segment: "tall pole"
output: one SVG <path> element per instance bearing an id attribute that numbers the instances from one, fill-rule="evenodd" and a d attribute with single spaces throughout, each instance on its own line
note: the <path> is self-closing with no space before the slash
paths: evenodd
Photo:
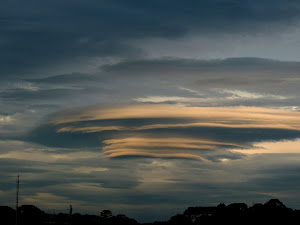
<path id="1" fill-rule="evenodd" d="M 69 225 L 72 225 L 72 205 L 70 205 L 69 212 Z"/>
<path id="2" fill-rule="evenodd" d="M 19 194 L 19 172 L 18 174 L 16 184 L 16 225 L 18 225 L 18 208 Z"/>

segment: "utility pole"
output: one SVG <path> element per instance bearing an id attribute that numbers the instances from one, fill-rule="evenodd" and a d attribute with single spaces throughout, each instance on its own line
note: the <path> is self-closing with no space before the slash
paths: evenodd
<path id="1" fill-rule="evenodd" d="M 69 212 L 69 224 L 71 225 L 72 223 L 72 205 L 70 205 Z"/>
<path id="2" fill-rule="evenodd" d="M 18 225 L 18 208 L 19 194 L 19 172 L 17 177 L 16 184 L 16 225 Z"/>

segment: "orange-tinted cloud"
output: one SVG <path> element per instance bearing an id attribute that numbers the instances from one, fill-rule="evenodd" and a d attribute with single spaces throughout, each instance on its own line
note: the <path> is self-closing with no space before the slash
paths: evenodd
<path id="1" fill-rule="evenodd" d="M 200 155 L 202 150 L 213 150 L 217 151 L 221 149 L 233 147 L 247 148 L 247 146 L 240 145 L 233 143 L 221 142 L 205 140 L 201 140 L 193 138 L 159 138 L 137 137 L 132 138 L 112 139 L 103 141 L 104 145 L 103 150 L 107 157 L 112 158 L 112 157 L 129 156 L 161 157 L 195 159 L 208 162 L 208 160 Z"/>
<path id="2" fill-rule="evenodd" d="M 241 144 L 238 139 L 226 141 L 221 141 L 211 137 L 195 137 L 184 136 L 168 133 L 168 130 L 175 129 L 184 131 L 189 129 L 198 128 L 255 129 L 262 129 L 300 131 L 300 112 L 288 111 L 265 108 L 251 107 L 189 107 L 178 105 L 131 105 L 127 106 L 123 106 L 91 108 L 86 110 L 62 114 L 49 121 L 49 124 L 56 127 L 56 133 L 100 133 L 108 131 L 114 131 L 114 137 L 105 136 L 102 149 L 105 155 L 110 158 L 116 157 L 127 156 L 161 157 L 195 159 L 203 161 L 208 161 L 202 153 L 205 151 L 216 151 L 228 149 L 249 149 L 249 143 Z M 149 119 L 147 123 L 129 122 L 133 119 L 145 120 Z M 159 129 L 166 134 L 161 137 L 155 130 Z M 118 132 L 122 132 L 123 136 L 118 136 Z"/>
<path id="3" fill-rule="evenodd" d="M 188 122 L 172 124 L 165 123 L 161 124 L 161 123 L 135 127 L 130 129 L 142 130 L 145 129 L 157 128 L 201 126 L 244 128 L 250 127 L 253 128 L 267 128 L 290 129 L 300 130 L 300 112 L 296 112 L 256 107 L 189 107 L 177 105 L 132 105 L 127 106 L 104 108 L 94 108 L 83 111 L 59 115 L 48 122 L 54 125 L 67 124 L 77 122 L 101 120 L 118 119 L 130 119 L 153 118 L 172 118 L 185 120 L 190 119 L 196 122 L 192 123 Z M 98 132 L 104 130 L 124 130 L 129 128 L 117 126 L 90 126 L 84 127 L 66 126 L 58 130 L 58 132 Z"/>

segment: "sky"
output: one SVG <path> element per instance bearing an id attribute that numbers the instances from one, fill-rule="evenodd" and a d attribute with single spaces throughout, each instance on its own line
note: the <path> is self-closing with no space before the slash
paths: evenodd
<path id="1" fill-rule="evenodd" d="M 0 204 L 15 207 L 15 179 L 20 172 L 20 204 L 32 204 L 48 212 L 68 212 L 69 205 L 73 206 L 74 212 L 96 214 L 108 208 L 115 214 L 125 214 L 142 222 L 152 222 L 156 220 L 166 220 L 190 206 L 215 206 L 221 203 L 245 202 L 249 206 L 259 202 L 263 203 L 272 198 L 278 198 L 288 207 L 300 210 L 300 2 L 293 0 L 193 0 L 189 1 L 167 0 L 135 1 L 107 0 L 92 1 L 40 0 L 0 0 Z"/>

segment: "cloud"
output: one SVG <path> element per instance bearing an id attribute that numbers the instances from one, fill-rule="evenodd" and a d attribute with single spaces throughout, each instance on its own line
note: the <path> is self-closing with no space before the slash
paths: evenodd
<path id="1" fill-rule="evenodd" d="M 130 106 L 119 106 L 103 108 L 91 108 L 87 110 L 79 111 L 72 113 L 67 113 L 59 115 L 49 121 L 49 125 L 72 124 L 70 123 L 102 120 L 125 119 L 148 119 L 162 118 L 179 119 L 183 121 L 190 119 L 195 123 L 184 123 L 188 126 L 209 126 L 210 124 L 213 126 L 230 127 L 245 128 L 243 127 L 256 128 L 274 128 L 291 129 L 300 130 L 300 122 L 298 112 L 282 111 L 273 109 L 250 107 L 188 107 L 177 105 L 132 105 Z M 173 126 L 185 126 L 179 123 Z M 138 129 L 147 129 L 147 127 L 141 127 Z M 167 128 L 168 124 L 164 124 Z M 161 127 L 157 124 L 159 129 Z M 162 128 L 165 126 L 161 124 Z M 170 124 L 171 127 L 174 124 Z M 112 129 L 116 129 L 113 126 Z"/>
<path id="2" fill-rule="evenodd" d="M 205 1 L 188 3 L 181 1 L 175 1 L 162 3 L 158 1 L 152 1 L 151 4 L 144 2 L 125 3 L 120 1 L 83 2 L 78 1 L 71 3 L 64 1 L 52 1 L 51 4 L 44 5 L 32 0 L 26 4 L 20 3 L 17 8 L 14 2 L 5 4 L 1 9 L 1 49 L 2 72 L 4 76 L 0 78 L 16 76 L 21 73 L 25 76 L 33 75 L 38 76 L 42 73 L 53 74 L 54 71 L 66 72 L 83 71 L 97 67 L 96 59 L 103 58 L 135 58 L 148 55 L 134 43 L 138 40 L 153 38 L 160 38 L 169 40 L 181 38 L 189 34 L 208 34 L 212 36 L 222 36 L 226 34 L 233 34 L 256 35 L 262 32 L 269 34 L 281 32 L 291 26 L 295 26 L 299 18 L 299 3 L 293 2 L 272 1 L 272 6 L 266 2 L 256 1 L 249 2 L 245 1 L 234 2 L 226 0 L 218 1 Z"/>
<path id="3" fill-rule="evenodd" d="M 111 79 L 121 87 L 114 92 L 121 92 L 135 101 L 151 103 L 180 103 L 192 106 L 236 106 L 240 105 L 253 106 L 275 107 L 286 106 L 292 107 L 299 105 L 299 101 L 295 96 L 300 95 L 298 86 L 300 81 L 297 75 L 300 69 L 300 64 L 297 62 L 290 62 L 258 58 L 244 57 L 246 58 L 232 58 L 208 60 L 176 58 L 167 58 L 127 61 L 113 64 L 105 65 L 101 67 L 103 74 L 111 75 Z M 132 80 L 131 84 L 127 84 L 128 79 Z M 126 86 L 126 91 L 122 92 L 125 88 Z M 134 94 L 131 90 L 135 90 Z"/>
<path id="4" fill-rule="evenodd" d="M 300 153 L 299 144 L 300 140 L 298 139 L 294 140 L 289 140 L 274 142 L 263 142 L 255 144 L 254 143 L 255 148 L 243 149 L 239 149 L 241 150 L 235 149 L 231 151 L 235 152 L 240 152 L 244 154 L 282 154 L 284 148 L 284 153 L 288 153 L 293 154 Z"/>
<path id="5" fill-rule="evenodd" d="M 220 91 L 223 93 L 231 94 L 231 96 L 227 98 L 238 99 L 236 98 L 250 99 L 267 98 L 282 99 L 286 99 L 286 97 L 282 96 L 265 94 L 265 95 L 257 93 L 251 93 L 246 91 L 236 90 L 228 90 L 227 89 Z"/>
<path id="6" fill-rule="evenodd" d="M 29 157 L 21 159 L 4 158 L 0 160 L 0 173 L 1 179 L 0 192 L 2 196 L 3 204 L 12 205 L 11 200 L 15 195 L 15 180 L 17 172 L 21 172 L 21 191 L 20 204 L 34 204 L 43 210 L 52 212 L 54 206 L 60 211 L 70 204 L 80 213 L 97 213 L 103 209 L 111 209 L 114 214 L 123 213 L 143 221 L 152 221 L 154 215 L 164 220 L 192 205 L 210 205 L 214 206 L 222 202 L 226 204 L 243 201 L 250 205 L 254 202 L 264 202 L 271 198 L 279 197 L 289 207 L 298 208 L 300 204 L 292 199 L 300 197 L 297 192 L 298 186 L 299 154 L 257 154 L 221 163 L 202 163 L 197 160 L 189 161 L 177 159 L 168 161 L 164 158 L 138 159 L 124 160 L 116 158 L 112 160 L 96 156 L 93 152 L 87 152 L 87 149 L 81 149 L 81 154 L 90 155 L 90 158 L 71 157 L 78 154 L 74 152 L 69 152 L 70 161 L 64 158 L 60 160 L 43 162 L 31 161 Z M 51 151 L 53 155 L 66 154 L 65 150 L 36 145 L 28 143 L 21 143 L 26 146 L 25 152 L 34 151 L 49 157 Z M 21 144 L 14 141 L 7 141 L 7 145 L 16 149 L 22 154 Z M 152 208 L 159 209 L 156 213 Z M 199 140 L 193 140 L 198 144 Z M 281 186 L 277 184 L 286 184 Z"/>
<path id="7" fill-rule="evenodd" d="M 104 107 L 93 107 L 60 113 L 54 116 L 43 125 L 29 135 L 24 139 L 47 145 L 54 146 L 79 148 L 84 146 L 102 149 L 103 154 L 108 158 L 125 157 L 174 158 L 193 159 L 204 161 L 221 161 L 225 159 L 240 158 L 243 149 L 253 149 L 253 142 L 276 141 L 300 137 L 300 127 L 299 112 L 253 107 L 191 107 L 176 105 L 136 105 Z M 235 149 L 242 149 L 239 151 L 231 151 Z"/>
<path id="8" fill-rule="evenodd" d="M 124 189 L 136 186 L 139 182 L 132 168 L 125 163 L 121 162 L 117 165 L 107 160 L 100 154 L 92 149 L 81 149 L 81 151 L 72 151 L 61 148 L 51 148 L 26 142 L 15 141 L 11 140 L 1 141 L 2 145 L 7 151 L 0 151 L 1 170 L 0 175 L 3 179 L 0 186 L 0 190 L 14 190 L 15 176 L 18 172 L 21 174 L 21 186 L 23 195 L 41 190 L 47 191 L 59 188 L 63 185 L 69 185 L 78 183 L 93 183 L 100 188 L 106 189 L 115 188 L 120 188 Z M 69 196 L 66 192 L 63 196 Z M 122 176 L 116 179 L 121 173 Z M 6 144 L 9 148 L 5 148 Z"/>
<path id="9" fill-rule="evenodd" d="M 0 114 L 0 125 L 7 124 L 9 124 L 13 122 L 15 120 L 11 117 L 13 116 L 9 116 L 3 115 L 1 116 Z"/>
<path id="10" fill-rule="evenodd" d="M 31 78 L 25 79 L 25 81 L 40 84 L 62 84 L 74 83 L 76 84 L 84 82 L 92 82 L 99 79 L 96 79 L 96 77 L 88 74 L 77 73 L 74 73 L 70 74 L 65 74 L 50 76 L 42 78 L 37 78 L 29 79 Z"/>
<path id="11" fill-rule="evenodd" d="M 30 195 L 24 196 L 22 196 L 21 199 L 22 202 L 26 202 L 28 204 L 34 205 L 38 205 L 44 209 L 66 210 L 66 205 L 71 204 L 74 206 L 79 205 L 85 205 L 85 203 L 84 201 L 80 201 L 72 200 L 63 196 L 55 195 L 51 193 L 35 193 L 34 195 L 28 196 Z"/>
<path id="12" fill-rule="evenodd" d="M 288 97 L 276 95 L 269 94 L 253 93 L 245 91 L 238 90 L 222 89 L 214 89 L 215 92 L 223 95 L 219 96 L 217 93 L 214 98 L 203 96 L 196 91 L 191 90 L 193 89 L 188 89 L 180 87 L 181 90 L 185 90 L 200 96 L 190 97 L 168 96 L 150 96 L 135 98 L 134 101 L 144 103 L 152 103 L 177 104 L 179 103 L 192 106 L 195 106 L 203 104 L 213 104 L 222 106 L 229 105 L 233 106 L 238 105 L 242 100 L 245 106 L 252 104 L 256 102 L 257 105 L 257 99 L 269 101 L 276 100 L 279 105 L 278 100 L 284 100 L 289 99 Z"/>
<path id="13" fill-rule="evenodd" d="M 123 61 L 119 63 L 105 65 L 101 66 L 102 70 L 108 72 L 113 73 L 122 72 L 122 74 L 131 75 L 131 76 L 140 74 L 165 75 L 169 74 L 178 75 L 186 74 L 184 76 L 191 76 L 201 78 L 201 75 L 210 75 L 207 79 L 207 81 L 218 78 L 214 81 L 218 81 L 222 82 L 226 77 L 242 77 L 250 81 L 254 78 L 248 75 L 250 74 L 254 74 L 255 78 L 267 81 L 275 79 L 277 82 L 279 78 L 285 80 L 292 76 L 292 78 L 297 78 L 294 73 L 295 71 L 299 71 L 300 67 L 300 62 L 288 62 L 262 58 L 252 57 L 230 58 L 206 60 L 196 59 L 176 58 L 168 57 L 170 58 L 148 59 L 129 61 Z M 224 76 L 218 76 L 219 72 Z M 269 77 L 271 72 L 274 76 Z M 289 74 L 283 74 L 284 72 Z"/>
<path id="14" fill-rule="evenodd" d="M 125 156 L 140 156 L 144 157 L 165 158 L 173 158 L 194 159 L 202 161 L 208 162 L 208 160 L 201 156 L 195 154 L 195 151 L 208 150 L 214 150 L 216 151 L 223 148 L 238 147 L 236 146 L 247 148 L 246 146 L 241 146 L 234 143 L 215 142 L 211 141 L 194 139 L 182 138 L 126 138 L 124 139 L 112 139 L 103 141 L 104 145 L 103 150 L 104 154 L 106 154 L 108 158 L 120 157 Z"/>
<path id="15" fill-rule="evenodd" d="M 297 75 L 300 69 L 300 64 L 297 62 L 289 62 L 259 58 L 243 57 L 245 58 L 232 58 L 208 60 L 176 58 L 166 58 L 130 61 L 125 61 L 118 63 L 101 66 L 103 74 L 110 74 L 116 80 L 123 80 L 130 79 L 134 79 L 134 82 L 147 83 L 151 84 L 155 82 L 156 96 L 166 97 L 168 96 L 173 97 L 171 101 L 181 100 L 173 98 L 192 98 L 196 97 L 209 98 L 213 98 L 216 96 L 224 96 L 217 93 L 227 90 L 230 92 L 245 92 L 254 93 L 257 95 L 262 95 L 266 100 L 266 104 L 275 97 L 286 98 L 291 98 L 300 92 L 296 87 L 300 81 Z M 153 96 L 154 90 L 148 94 L 148 86 L 144 86 L 144 91 L 138 98 L 134 95 L 135 99 L 142 99 L 148 96 Z M 140 87 L 136 86 L 136 96 Z"/>
<path id="16" fill-rule="evenodd" d="M 45 90 L 36 90 L 34 91 L 21 88 L 21 89 L 8 90 L 4 92 L 0 93 L 0 97 L 6 100 L 7 101 L 22 101 L 31 99 L 31 101 L 37 101 L 42 100 L 53 99 L 58 98 L 64 96 L 66 97 L 76 93 L 80 90 L 57 88 Z"/>
<path id="17" fill-rule="evenodd" d="M 101 1 L 39 1 L 29 0 L 25 2 L 12 0 L 4 3 L 0 9 L 0 58 L 1 62 L 0 93 L 0 192 L 2 203 L 10 205 L 15 195 L 15 180 L 17 172 L 21 172 L 21 204 L 35 204 L 43 209 L 49 204 L 62 209 L 71 203 L 78 212 L 96 213 L 105 208 L 146 221 L 152 221 L 154 210 L 159 219 L 164 220 L 192 205 L 215 205 L 221 202 L 245 201 L 250 204 L 254 201 L 264 202 L 271 198 L 282 197 L 292 207 L 299 207 L 298 180 L 299 161 L 298 144 L 300 135 L 299 126 L 300 85 L 299 24 L 300 20 L 299 3 L 295 1 L 243 1 L 220 0 L 200 1 L 142 1 L 124 2 L 119 0 Z"/>
<path id="18" fill-rule="evenodd" d="M 138 102 L 151 103 L 157 103 L 174 102 L 187 102 L 196 101 L 200 99 L 194 98 L 190 98 L 175 96 L 148 96 L 146 97 L 142 97 L 134 99 L 134 100 Z"/>

